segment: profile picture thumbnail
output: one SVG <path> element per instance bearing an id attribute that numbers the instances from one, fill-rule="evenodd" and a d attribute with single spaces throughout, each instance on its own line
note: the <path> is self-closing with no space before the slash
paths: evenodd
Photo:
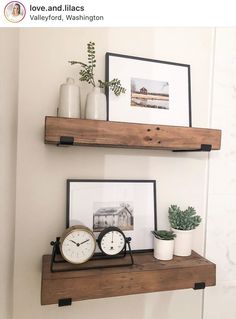
<path id="1" fill-rule="evenodd" d="M 5 18 L 9 21 L 13 23 L 17 23 L 23 20 L 25 16 L 26 12 L 24 5 L 20 2 L 14 1 L 10 1 L 5 7 L 4 12 Z"/>

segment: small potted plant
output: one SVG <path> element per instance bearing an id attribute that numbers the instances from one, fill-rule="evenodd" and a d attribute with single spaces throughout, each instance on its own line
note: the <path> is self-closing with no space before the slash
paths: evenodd
<path id="1" fill-rule="evenodd" d="M 174 232 L 173 231 L 163 230 L 155 230 L 151 232 L 154 236 L 154 256 L 156 259 L 163 260 L 170 260 L 173 258 L 174 244 L 174 239 L 176 236 Z"/>
<path id="2" fill-rule="evenodd" d="M 126 89 L 122 87 L 121 83 L 119 79 L 115 78 L 110 81 L 95 80 L 95 75 L 96 62 L 95 51 L 95 43 L 90 41 L 87 45 L 87 51 L 88 59 L 87 63 L 82 62 L 78 61 L 68 61 L 71 65 L 80 64 L 80 69 L 79 74 L 80 76 L 79 81 L 86 82 L 93 87 L 93 90 L 87 95 L 85 109 L 85 115 L 86 119 L 106 120 L 106 98 L 105 94 L 100 91 L 99 89 L 108 88 L 118 97 L 121 93 L 125 93 Z"/>
<path id="3" fill-rule="evenodd" d="M 193 230 L 198 227 L 202 219 L 199 215 L 196 215 L 196 211 L 193 207 L 189 207 L 183 211 L 176 205 L 171 205 L 168 212 L 169 214 L 169 220 L 171 227 L 173 231 L 176 235 L 174 249 L 174 255 L 181 256 L 187 256 L 191 255 L 192 245 L 192 238 Z"/>

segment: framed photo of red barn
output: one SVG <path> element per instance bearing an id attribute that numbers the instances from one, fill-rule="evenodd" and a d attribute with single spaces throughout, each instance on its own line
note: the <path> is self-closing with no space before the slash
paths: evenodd
<path id="1" fill-rule="evenodd" d="M 117 96 L 109 89 L 106 90 L 107 100 L 107 121 L 113 121 L 150 124 L 181 126 L 192 126 L 191 119 L 191 96 L 190 73 L 190 65 L 181 63 L 163 61 L 139 57 L 110 53 L 106 53 L 106 82 L 114 78 L 118 78 L 123 86 L 126 90 L 126 92 Z"/>
<path id="2" fill-rule="evenodd" d="M 96 238 L 104 228 L 111 226 L 119 227 L 124 233 L 126 237 L 131 237 L 131 246 L 133 251 L 153 250 L 153 240 L 151 232 L 153 229 L 157 229 L 156 206 L 156 181 L 152 180 L 114 180 L 68 179 L 67 184 L 67 227 L 75 225 L 82 224 L 90 228 L 95 233 Z"/>

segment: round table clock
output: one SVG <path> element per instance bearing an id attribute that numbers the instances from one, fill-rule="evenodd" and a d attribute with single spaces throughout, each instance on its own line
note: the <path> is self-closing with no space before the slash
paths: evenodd
<path id="1" fill-rule="evenodd" d="M 104 229 L 99 235 L 97 240 L 99 248 L 104 254 L 112 256 L 115 255 L 119 254 L 125 247 L 126 243 L 126 239 L 124 233 L 117 227 L 115 227 L 111 226 Z"/>
<path id="2" fill-rule="evenodd" d="M 95 251 L 96 245 L 96 239 L 94 233 L 89 228 L 82 225 L 77 225 L 67 228 L 63 234 L 60 239 L 60 249 L 62 257 L 67 261 L 74 264 L 80 264 L 85 262 L 89 260 L 93 255 Z"/>

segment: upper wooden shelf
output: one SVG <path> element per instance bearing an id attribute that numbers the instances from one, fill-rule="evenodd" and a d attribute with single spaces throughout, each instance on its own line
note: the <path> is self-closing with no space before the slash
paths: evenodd
<path id="1" fill-rule="evenodd" d="M 50 266 L 51 255 L 47 255 L 43 256 L 42 274 L 41 305 L 56 304 L 62 302 L 83 300 L 135 294 L 191 288 L 196 289 L 201 289 L 207 286 L 214 286 L 216 281 L 216 269 L 214 264 L 196 253 L 192 250 L 192 255 L 187 257 L 175 257 L 169 261 L 161 261 L 157 260 L 153 257 L 153 253 L 134 253 L 134 265 L 122 267 L 117 266 L 113 268 L 81 270 L 71 271 L 57 272 L 51 273 Z M 58 264 L 58 267 L 62 270 L 66 267 L 68 270 L 68 263 Z M 112 260 L 106 260 L 105 263 L 112 262 Z M 125 261 L 122 257 L 122 263 Z"/>
<path id="2" fill-rule="evenodd" d="M 206 150 L 219 150 L 221 143 L 221 131 L 216 129 L 212 129 L 184 127 L 128 123 L 122 122 L 117 122 L 94 120 L 87 120 L 71 118 L 49 117 L 45 117 L 45 143 L 50 144 L 70 144 L 84 146 L 99 146 L 110 147 L 135 148 L 169 150 L 184 150 L 188 151 L 195 150 L 201 150 L 202 146 L 206 146 Z"/>

